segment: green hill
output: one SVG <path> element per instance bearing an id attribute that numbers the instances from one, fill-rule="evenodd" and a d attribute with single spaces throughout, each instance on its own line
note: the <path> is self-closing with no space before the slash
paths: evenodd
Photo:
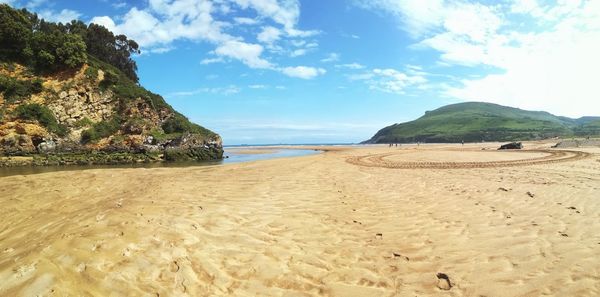
<path id="1" fill-rule="evenodd" d="M 138 84 L 137 66 L 131 55 L 140 54 L 137 43 L 123 35 L 116 35 L 104 27 L 75 20 L 65 24 L 48 22 L 24 9 L 16 10 L 5 4 L 0 4 L 0 166 L 15 166 L 11 156 L 25 156 L 36 165 L 65 164 L 95 164 L 172 160 L 197 160 L 220 159 L 223 153 L 222 142 L 219 135 L 192 122 L 171 107 L 162 97 L 147 90 Z"/>
<path id="2" fill-rule="evenodd" d="M 429 112 L 416 120 L 404 123 L 391 125 L 380 130 L 370 139 L 363 143 L 409 143 L 414 142 L 453 143 L 460 142 L 529 140 L 546 138 L 558 136 L 575 136 L 600 135 L 600 117 L 585 117 L 578 119 L 557 116 L 541 111 L 530 111 L 488 103 L 472 102 L 448 105 Z"/>

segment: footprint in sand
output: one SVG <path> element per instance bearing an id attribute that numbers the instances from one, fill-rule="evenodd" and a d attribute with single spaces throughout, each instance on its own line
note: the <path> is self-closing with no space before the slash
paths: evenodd
<path id="1" fill-rule="evenodd" d="M 176 262 L 178 261 L 174 261 L 170 263 L 169 268 L 171 272 L 175 272 L 174 273 L 179 271 L 180 269 L 180 267 L 178 263 Z"/>
<path id="2" fill-rule="evenodd" d="M 392 255 L 393 253 L 394 258 L 399 258 L 403 259 L 407 261 L 410 261 L 409 257 L 405 256 L 404 256 L 401 254 L 397 252 L 393 252 Z"/>

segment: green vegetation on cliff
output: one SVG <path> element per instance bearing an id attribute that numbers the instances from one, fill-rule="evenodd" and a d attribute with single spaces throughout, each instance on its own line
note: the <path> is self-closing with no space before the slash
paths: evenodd
<path id="1" fill-rule="evenodd" d="M 598 135 L 599 130 L 593 130 L 594 125 L 600 125 L 600 118 L 591 117 L 578 119 L 572 119 L 564 117 L 559 117 L 546 112 L 538 111 L 528 111 L 489 103 L 470 102 L 450 105 L 426 112 L 424 116 L 416 120 L 404 123 L 391 125 L 380 130 L 366 143 L 446 142 L 503 141 L 540 139 L 558 136 L 587 135 L 594 134 Z"/>
<path id="2" fill-rule="evenodd" d="M 137 67 L 135 61 L 131 59 L 131 55 L 140 52 L 138 44 L 123 35 L 115 35 L 104 27 L 94 24 L 87 25 L 81 21 L 75 20 L 65 24 L 48 22 L 29 12 L 25 9 L 17 10 L 5 4 L 0 4 L 0 60 L 17 62 L 32 67 L 39 72 L 46 73 L 60 70 L 77 68 L 86 63 L 88 56 L 92 56 L 114 66 L 135 82 L 139 81 L 136 73 Z"/>
<path id="3" fill-rule="evenodd" d="M 36 121 L 50 131 L 60 136 L 65 136 L 67 133 L 67 128 L 63 125 L 59 124 L 51 110 L 45 106 L 38 104 L 25 104 L 17 107 L 14 112 L 17 118 L 24 120 Z"/>
<path id="4" fill-rule="evenodd" d="M 25 98 L 30 96 L 41 92 L 43 88 L 41 79 L 27 80 L 19 80 L 8 76 L 0 75 L 0 92 L 9 103 L 11 103 L 20 98 Z"/>
<path id="5" fill-rule="evenodd" d="M 215 133 L 189 121 L 186 117 L 172 108 L 162 97 L 147 90 L 138 84 L 137 65 L 131 56 L 140 53 L 137 43 L 123 35 L 115 35 L 104 27 L 75 20 L 65 24 L 48 22 L 24 9 L 16 10 L 5 4 L 0 4 L 0 155 L 12 155 L 59 154 L 63 159 L 65 154 L 79 154 L 83 156 L 92 152 L 139 154 L 171 160 L 188 159 L 204 160 L 222 157 L 221 138 Z M 92 158 L 91 162 L 101 162 Z"/>

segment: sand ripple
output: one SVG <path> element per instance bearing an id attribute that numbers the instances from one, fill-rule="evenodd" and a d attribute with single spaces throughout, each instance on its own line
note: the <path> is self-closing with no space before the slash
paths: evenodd
<path id="1" fill-rule="evenodd" d="M 387 148 L 371 147 L 364 149 L 339 150 L 311 156 L 214 167 L 184 168 L 92 170 L 0 178 L 0 296 L 531 296 L 600 296 L 600 286 L 600 163 L 596 161 L 600 149 L 589 149 L 583 154 L 560 151 L 533 162 L 539 166 L 475 168 L 451 171 L 445 170 L 388 170 L 384 168 L 349 164 L 347 158 L 359 158 L 365 162 L 398 162 Z M 451 160 L 453 147 L 432 147 Z M 582 159 L 586 154 L 595 154 L 595 159 Z"/>

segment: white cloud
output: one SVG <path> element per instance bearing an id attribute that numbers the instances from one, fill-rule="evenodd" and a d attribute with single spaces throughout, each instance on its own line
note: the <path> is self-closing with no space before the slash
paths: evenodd
<path id="1" fill-rule="evenodd" d="M 341 56 L 337 53 L 329 53 L 328 56 L 322 59 L 321 58 L 321 62 L 327 63 L 330 62 L 335 62 L 339 61 L 340 57 Z"/>
<path id="2" fill-rule="evenodd" d="M 477 67 L 481 75 L 475 78 L 465 76 L 459 83 L 447 88 L 445 95 L 464 100 L 486 101 L 528 109 L 545 110 L 561 115 L 580 116 L 600 108 L 600 86 L 597 82 L 597 72 L 600 67 L 600 1 L 590 0 L 558 0 L 552 6 L 546 2 L 531 0 L 514 0 L 504 5 L 485 5 L 481 3 L 426 0 L 422 6 L 409 1 L 395 0 L 373 0 L 360 5 L 373 9 L 382 9 L 400 17 L 401 27 L 418 40 L 412 49 L 432 49 L 440 53 L 439 64 L 451 67 L 458 65 Z M 492 73 L 487 69 L 496 69 Z"/>
<path id="3" fill-rule="evenodd" d="M 28 1 L 25 6 L 26 6 L 27 9 L 32 10 L 33 10 L 38 7 L 46 3 L 48 1 L 46 0 L 30 0 L 32 1 Z"/>
<path id="4" fill-rule="evenodd" d="M 295 50 L 290 53 L 290 57 L 295 57 L 302 56 L 307 54 L 307 49 L 297 49 Z"/>
<path id="5" fill-rule="evenodd" d="M 286 67 L 282 69 L 281 68 L 281 72 L 288 76 L 297 78 L 306 79 L 312 79 L 320 75 L 326 74 L 326 70 L 321 68 L 317 68 L 304 66 L 298 66 L 296 67 Z"/>
<path id="6" fill-rule="evenodd" d="M 268 26 L 263 28 L 261 32 L 257 35 L 257 40 L 263 43 L 265 43 L 271 45 L 275 42 L 281 38 L 281 32 L 280 30 L 276 28 L 271 26 Z"/>
<path id="7" fill-rule="evenodd" d="M 234 21 L 238 24 L 245 25 L 255 25 L 260 23 L 261 22 L 257 20 L 252 18 L 242 17 L 234 17 Z"/>
<path id="8" fill-rule="evenodd" d="M 16 1 L 14 0 L 0 0 L 0 4 L 7 4 L 11 5 Z"/>
<path id="9" fill-rule="evenodd" d="M 274 67 L 271 63 L 265 60 L 260 57 L 263 51 L 263 47 L 261 45 L 242 42 L 240 41 L 232 40 L 224 43 L 215 49 L 214 53 L 218 56 L 232 58 L 236 59 L 242 62 L 251 68 L 264 69 L 268 69 Z"/>
<path id="10" fill-rule="evenodd" d="M 125 2 L 114 2 L 116 3 L 112 3 L 111 6 L 116 9 L 121 9 L 126 7 L 129 5 Z"/>
<path id="11" fill-rule="evenodd" d="M 233 60 L 237 60 L 252 68 L 279 70 L 283 67 L 276 65 L 263 56 L 266 47 L 271 54 L 288 53 L 293 56 L 305 55 L 310 49 L 316 48 L 318 44 L 313 41 L 309 43 L 303 41 L 303 48 L 292 50 L 283 48 L 275 43 L 285 38 L 291 41 L 298 41 L 319 33 L 314 30 L 301 30 L 297 28 L 300 11 L 299 0 L 148 0 L 148 7 L 132 7 L 125 15 L 116 17 L 102 16 L 94 17 L 91 22 L 102 25 L 116 33 L 126 35 L 140 44 L 142 52 L 157 53 L 172 49 L 174 41 L 185 40 L 197 42 L 208 42 L 215 47 L 201 63 L 208 64 Z M 251 27 L 252 31 L 266 19 L 272 20 L 271 25 L 262 27 L 256 38 L 256 42 L 247 41 L 241 36 L 235 36 L 240 31 L 232 30 L 234 24 Z M 234 11 L 238 12 L 241 10 L 252 10 L 256 14 L 255 18 L 227 15 Z M 285 43 L 289 46 L 290 42 Z"/>
<path id="12" fill-rule="evenodd" d="M 160 54 L 169 52 L 173 50 L 175 48 L 171 46 L 164 46 L 166 47 L 161 47 L 151 48 L 148 52 L 152 54 Z"/>
<path id="13" fill-rule="evenodd" d="M 166 97 L 187 97 L 194 96 L 207 93 L 214 94 L 226 95 L 227 96 L 237 94 L 242 90 L 240 88 L 234 85 L 228 85 L 230 86 L 222 87 L 202 88 L 191 91 L 185 91 L 175 92 L 167 95 Z"/>
<path id="14" fill-rule="evenodd" d="M 365 67 L 364 65 L 357 63 L 351 63 L 347 64 L 339 64 L 334 66 L 337 68 L 343 68 L 357 70 L 364 69 Z"/>
<path id="15" fill-rule="evenodd" d="M 413 86 L 418 87 L 427 83 L 427 79 L 421 75 L 412 75 L 393 69 L 375 69 L 362 74 L 349 76 L 351 80 L 364 80 L 370 89 L 389 93 L 404 94 L 406 89 Z"/>
<path id="16" fill-rule="evenodd" d="M 40 12 L 39 15 L 44 19 L 48 21 L 55 22 L 67 23 L 73 20 L 79 19 L 80 15 L 82 14 L 76 11 L 67 9 L 64 9 L 58 12 L 50 10 L 45 10 Z"/>
<path id="17" fill-rule="evenodd" d="M 417 1 L 407 0 L 356 0 L 361 7 L 377 10 L 382 10 L 398 17 L 403 24 L 405 30 L 413 36 L 418 37 L 432 31 L 443 22 L 444 4 L 444 0 L 421 0 Z"/>
<path id="18" fill-rule="evenodd" d="M 101 16 L 99 17 L 94 17 L 90 22 L 90 23 L 94 23 L 105 27 L 110 30 L 114 32 L 116 32 L 116 25 L 114 21 L 110 17 L 106 16 Z"/>
<path id="19" fill-rule="evenodd" d="M 270 18 L 275 22 L 283 26 L 284 31 L 291 37 L 309 37 L 318 34 L 319 32 L 314 30 L 306 31 L 300 30 L 296 28 L 300 14 L 300 3 L 296 0 L 283 0 L 279 1 L 275 0 L 231 0 L 243 9 L 247 9 L 250 8 L 256 11 L 260 16 Z"/>
<path id="20" fill-rule="evenodd" d="M 211 64 L 224 62 L 224 59 L 222 57 L 219 57 L 215 58 L 209 58 L 203 59 L 200 63 L 203 65 L 207 65 Z"/>
<path id="21" fill-rule="evenodd" d="M 268 87 L 265 85 L 257 84 L 255 85 L 249 85 L 248 88 L 253 89 L 265 89 Z"/>

